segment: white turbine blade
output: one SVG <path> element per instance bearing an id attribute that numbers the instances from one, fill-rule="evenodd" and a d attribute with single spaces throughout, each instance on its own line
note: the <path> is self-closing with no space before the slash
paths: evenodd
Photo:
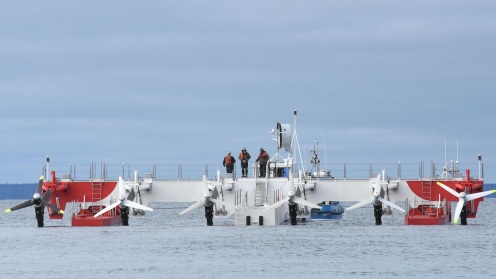
<path id="1" fill-rule="evenodd" d="M 122 177 L 119 177 L 118 185 L 119 197 L 121 196 L 125 196 L 126 191 L 124 182 Z"/>
<path id="2" fill-rule="evenodd" d="M 399 206 L 389 201 L 379 197 L 378 200 L 385 204 L 390 206 L 402 212 L 405 212 L 405 210 Z"/>
<path id="3" fill-rule="evenodd" d="M 380 187 L 381 179 L 380 174 L 378 174 L 376 180 L 375 184 L 373 186 L 373 195 L 377 197 L 380 195 L 381 185 Z"/>
<path id="4" fill-rule="evenodd" d="M 321 207 L 311 202 L 299 197 L 295 196 L 291 199 L 295 202 L 299 204 L 304 205 L 308 207 L 320 209 Z"/>
<path id="5" fill-rule="evenodd" d="M 456 208 L 454 217 L 454 221 L 455 225 L 457 223 L 461 213 L 463 207 L 465 202 L 464 199 L 462 199 L 460 198 Z"/>
<path id="6" fill-rule="evenodd" d="M 266 211 L 270 209 L 276 208 L 280 206 L 284 203 L 288 201 L 289 199 L 290 198 L 287 198 L 283 199 L 265 208 L 263 211 Z"/>
<path id="7" fill-rule="evenodd" d="M 94 217 L 97 217 L 110 210 L 114 208 L 119 205 L 120 205 L 121 201 L 119 201 L 107 207 L 100 211 L 96 214 L 95 213 Z"/>
<path id="8" fill-rule="evenodd" d="M 129 207 L 137 209 L 145 210 L 149 211 L 153 211 L 153 209 L 151 208 L 137 203 L 126 199 L 126 200 L 123 201 L 123 205 Z"/>
<path id="9" fill-rule="evenodd" d="M 178 214 L 181 215 L 182 215 L 198 208 L 204 205 L 206 200 L 202 199 L 198 201 L 194 204 L 189 207 L 183 211 Z"/>
<path id="10" fill-rule="evenodd" d="M 371 204 L 376 200 L 374 199 L 376 198 L 373 197 L 369 198 L 356 204 L 349 207 L 344 210 L 350 210 L 365 206 Z"/>
<path id="11" fill-rule="evenodd" d="M 466 201 L 470 201 L 475 199 L 480 198 L 485 196 L 496 192 L 496 190 L 489 190 L 491 191 L 479 192 L 480 193 L 467 194 L 465 199 Z"/>
<path id="12" fill-rule="evenodd" d="M 456 197 L 459 197 L 459 193 L 454 190 L 446 185 L 440 182 L 438 182 L 436 183 L 451 194 Z"/>
<path id="13" fill-rule="evenodd" d="M 203 193 L 209 193 L 209 191 L 207 179 L 206 175 L 203 175 L 202 182 L 202 187 Z"/>

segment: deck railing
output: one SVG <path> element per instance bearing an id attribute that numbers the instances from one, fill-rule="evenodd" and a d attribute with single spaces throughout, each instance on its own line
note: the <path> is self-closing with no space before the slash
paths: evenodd
<path id="1" fill-rule="evenodd" d="M 210 163 L 202 164 L 120 164 L 93 163 L 86 165 L 55 165 L 51 164 L 49 170 L 55 170 L 58 179 L 87 180 L 98 178 L 104 180 L 117 180 L 120 175 L 127 180 L 133 180 L 135 170 L 140 178 L 147 177 L 162 180 L 201 180 L 204 174 L 212 180 L 216 177 L 217 170 L 221 170 L 221 176 L 226 177 L 225 167 L 220 164 Z M 330 177 L 326 178 L 339 180 L 348 179 L 368 179 L 383 171 L 381 169 L 386 169 L 387 176 L 391 179 L 414 179 L 437 178 L 444 177 L 443 172 L 444 164 L 430 162 L 426 164 L 422 161 L 415 163 L 373 163 L 369 164 L 351 163 L 343 163 L 321 164 L 320 170 L 330 170 Z M 471 169 L 472 176 L 477 176 L 478 172 L 478 164 L 459 164 L 460 176 L 465 176 L 465 169 Z M 237 168 L 241 166 L 235 165 L 233 172 L 234 177 L 237 178 Z M 296 178 L 298 175 L 298 165 L 292 170 Z M 256 168 L 252 167 L 248 170 L 251 177 Z M 49 180 L 51 175 L 44 173 Z M 46 171 L 46 165 L 42 170 Z"/>

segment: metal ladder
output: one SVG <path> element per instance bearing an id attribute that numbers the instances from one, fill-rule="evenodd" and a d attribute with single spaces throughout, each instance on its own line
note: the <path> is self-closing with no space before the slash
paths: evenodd
<path id="1" fill-rule="evenodd" d="M 98 213 L 101 209 L 102 204 L 101 203 L 102 197 L 101 199 L 102 193 L 102 188 L 103 184 L 102 181 L 98 181 L 92 180 L 92 202 L 94 206 L 97 202 L 100 202 L 100 206 L 99 207 L 93 206 L 92 209 L 92 213 L 94 214 Z"/>
<path id="2" fill-rule="evenodd" d="M 432 199 L 432 180 L 430 180 L 426 181 L 422 179 L 421 181 L 422 199 L 422 204 L 421 209 L 422 207 L 422 213 L 425 214 L 426 212 L 426 208 L 430 207 L 430 202 Z"/>

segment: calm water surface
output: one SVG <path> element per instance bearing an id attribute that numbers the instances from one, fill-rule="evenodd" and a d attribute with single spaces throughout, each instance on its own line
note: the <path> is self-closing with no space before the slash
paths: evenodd
<path id="1" fill-rule="evenodd" d="M 37 228 L 33 207 L 6 214 L 2 212 L 0 216 L 0 278 L 240 278 L 337 278 L 485 278 L 496 277 L 494 266 L 496 242 L 494 235 L 496 224 L 496 199 L 487 199 L 480 205 L 477 219 L 468 219 L 469 226 L 452 225 L 442 226 L 404 226 L 401 214 L 396 212 L 390 217 L 383 217 L 383 226 L 374 226 L 372 207 L 346 212 L 341 220 L 313 221 L 295 226 L 259 226 L 233 227 L 233 217 L 226 220 L 214 219 L 214 227 L 206 227 L 202 208 L 182 217 L 177 214 L 190 204 L 178 203 L 152 204 L 155 210 L 142 217 L 131 216 L 129 227 L 70 227 L 70 220 L 67 215 L 64 220 L 50 220 L 45 216 L 45 228 Z M 2 210 L 22 201 L 3 200 L 0 204 Z"/>

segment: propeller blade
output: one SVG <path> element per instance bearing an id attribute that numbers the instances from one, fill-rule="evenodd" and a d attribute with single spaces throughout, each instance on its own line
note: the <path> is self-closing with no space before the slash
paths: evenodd
<path id="1" fill-rule="evenodd" d="M 28 207 L 33 205 L 33 204 L 32 200 L 28 200 L 11 208 L 5 210 L 5 214 L 6 213 L 20 209 Z"/>
<path id="2" fill-rule="evenodd" d="M 371 204 L 375 201 L 375 198 L 373 197 L 370 198 L 360 202 L 345 209 L 346 210 L 351 210 L 361 207 Z"/>
<path id="3" fill-rule="evenodd" d="M 44 178 L 44 176 L 40 176 L 40 178 L 37 185 L 36 192 L 34 192 L 40 194 L 41 197 L 42 185 Z"/>
<path id="4" fill-rule="evenodd" d="M 217 188 L 218 187 L 215 187 L 211 195 L 211 200 L 216 199 L 217 199 L 217 198 L 219 195 Z"/>
<path id="5" fill-rule="evenodd" d="M 114 208 L 118 206 L 118 204 L 119 206 L 121 202 L 119 199 L 119 201 L 105 208 L 94 215 L 94 217 L 97 217 Z"/>
<path id="6" fill-rule="evenodd" d="M 299 187 L 298 186 L 294 196 L 299 198 L 300 196 L 301 198 L 301 191 Z"/>
<path id="7" fill-rule="evenodd" d="M 465 200 L 468 201 L 469 201 L 486 196 L 496 192 L 496 190 L 490 190 L 488 191 L 482 192 L 470 194 L 467 194 Z"/>
<path id="8" fill-rule="evenodd" d="M 120 197 L 123 196 L 125 196 L 126 191 L 124 181 L 122 177 L 119 177 L 118 185 L 116 185 L 120 188 L 118 188 L 118 192 Z"/>
<path id="9" fill-rule="evenodd" d="M 392 202 L 389 201 L 379 197 L 378 200 L 385 204 L 390 206 L 404 213 L 405 211 L 404 209 L 397 205 Z"/>
<path id="10" fill-rule="evenodd" d="M 463 207 L 465 202 L 464 199 L 460 198 L 456 208 L 454 217 L 454 221 L 455 225 L 457 223 L 461 213 Z"/>
<path id="11" fill-rule="evenodd" d="M 307 207 L 320 209 L 321 207 L 311 202 L 297 196 L 295 196 L 291 199 L 295 202 L 301 205 L 307 206 Z"/>
<path id="12" fill-rule="evenodd" d="M 153 209 L 151 208 L 140 204 L 129 200 L 124 200 L 122 204 L 124 206 L 125 206 L 137 209 L 145 210 L 149 211 L 153 211 Z"/>
<path id="13" fill-rule="evenodd" d="M 288 201 L 289 201 L 289 197 L 284 199 L 283 199 L 267 207 L 263 210 L 264 212 L 274 208 L 280 207 L 282 204 Z"/>
<path id="14" fill-rule="evenodd" d="M 205 200 L 203 199 L 201 200 L 200 200 L 195 203 L 186 209 L 179 213 L 179 215 L 182 215 L 198 208 L 205 205 Z"/>
<path id="15" fill-rule="evenodd" d="M 43 205 L 48 207 L 57 212 L 60 214 L 64 214 L 65 212 L 57 207 L 46 201 L 42 200 L 41 201 Z"/>
<path id="16" fill-rule="evenodd" d="M 459 197 L 459 193 L 454 190 L 446 185 L 440 182 L 438 182 L 436 183 L 451 194 L 456 197 Z"/>
<path id="17" fill-rule="evenodd" d="M 51 197 L 51 191 L 50 189 L 46 189 L 48 190 L 46 191 L 44 196 L 42 198 L 43 201 L 49 202 Z"/>
<path id="18" fill-rule="evenodd" d="M 206 175 L 203 175 L 202 180 L 202 189 L 203 193 L 209 193 L 209 191 L 207 179 Z"/>
<path id="19" fill-rule="evenodd" d="M 127 200 L 132 201 L 135 199 L 136 194 L 134 190 L 134 188 L 132 188 L 128 196 L 127 195 Z"/>
<path id="20" fill-rule="evenodd" d="M 204 197 L 196 202 L 192 205 L 181 212 L 178 214 L 181 215 L 185 214 L 202 206 L 210 202 L 217 202 L 222 203 L 222 202 L 215 199 L 218 195 L 218 192 L 216 188 L 214 190 L 212 194 L 210 194 L 206 175 L 203 175 L 202 182 L 202 188 L 204 196 Z"/>
<path id="21" fill-rule="evenodd" d="M 375 184 L 372 185 L 373 189 L 373 195 L 376 196 L 380 196 L 380 192 L 381 188 L 380 185 L 381 181 L 381 177 L 380 174 L 378 174 L 376 179 Z"/>

